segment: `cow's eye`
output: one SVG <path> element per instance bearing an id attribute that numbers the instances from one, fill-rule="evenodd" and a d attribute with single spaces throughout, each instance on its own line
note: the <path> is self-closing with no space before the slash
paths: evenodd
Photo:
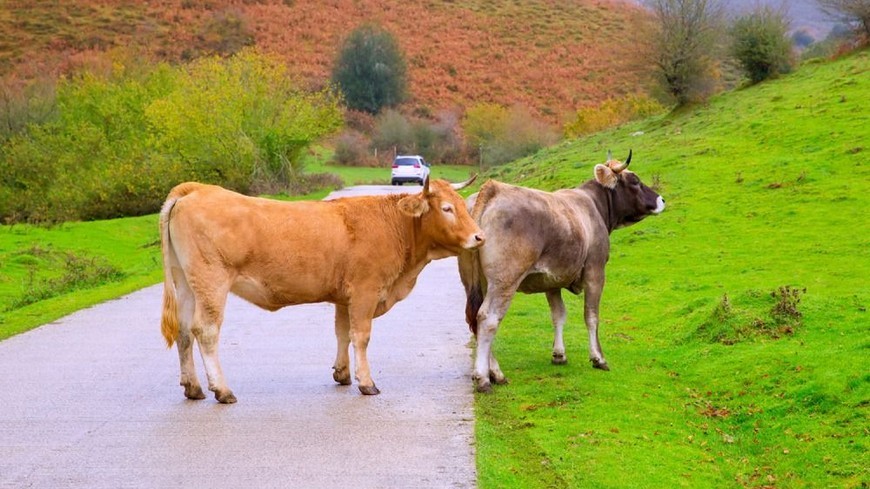
<path id="1" fill-rule="evenodd" d="M 453 213 L 453 208 L 452 206 L 448 204 L 444 204 L 443 206 L 442 204 L 442 211 L 446 213 Z"/>

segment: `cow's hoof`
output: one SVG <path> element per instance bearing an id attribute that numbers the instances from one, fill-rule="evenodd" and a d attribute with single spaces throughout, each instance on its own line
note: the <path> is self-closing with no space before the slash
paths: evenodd
<path id="1" fill-rule="evenodd" d="M 206 398 L 206 397 L 202 389 L 199 385 L 194 386 L 190 385 L 184 385 L 184 394 L 187 399 L 194 400 L 202 400 Z"/>
<path id="2" fill-rule="evenodd" d="M 380 392 L 378 388 L 374 385 L 374 384 L 370 386 L 366 386 L 360 385 L 359 388 L 360 392 L 365 395 L 378 395 Z"/>
<path id="3" fill-rule="evenodd" d="M 484 383 L 477 383 L 476 390 L 478 392 L 484 394 L 491 394 L 493 390 L 491 384 L 488 382 Z"/>
<path id="4" fill-rule="evenodd" d="M 606 371 L 607 371 L 611 370 L 606 362 L 599 359 L 591 359 L 592 364 L 594 368 Z"/>
<path id="5" fill-rule="evenodd" d="M 215 397 L 218 402 L 222 404 L 233 404 L 237 402 L 237 398 L 234 395 L 229 389 L 225 391 L 215 391 Z"/>
<path id="6" fill-rule="evenodd" d="M 502 374 L 501 373 L 497 374 L 490 371 L 490 375 L 489 375 L 491 382 L 499 385 L 503 385 L 508 383 L 508 379 Z"/>
<path id="7" fill-rule="evenodd" d="M 336 382 L 342 385 L 349 385 L 352 383 L 349 370 L 347 367 L 340 369 L 336 369 L 333 373 L 333 377 Z"/>
<path id="8" fill-rule="evenodd" d="M 560 355 L 554 354 L 552 357 L 552 364 L 557 365 L 564 365 L 568 363 L 567 357 L 564 354 Z"/>

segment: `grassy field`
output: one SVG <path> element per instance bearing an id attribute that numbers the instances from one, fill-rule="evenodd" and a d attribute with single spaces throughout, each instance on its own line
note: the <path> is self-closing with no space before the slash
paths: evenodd
<path id="1" fill-rule="evenodd" d="M 502 326 L 494 348 L 510 383 L 476 399 L 479 483 L 482 488 L 520 487 L 705 488 L 740 487 L 813 488 L 867 487 L 870 482 L 868 447 L 870 400 L 870 328 L 866 309 L 870 300 L 870 164 L 870 56 L 866 51 L 835 62 L 805 66 L 791 76 L 717 97 L 708 104 L 563 144 L 486 175 L 497 179 L 543 189 L 575 186 L 591 177 L 593 164 L 602 161 L 609 147 L 620 157 L 634 148 L 633 169 L 648 183 L 655 183 L 669 205 L 664 214 L 615 233 L 601 313 L 601 342 L 612 372 L 593 371 L 587 360 L 587 337 L 582 317 L 582 298 L 566 298 L 569 316 L 566 328 L 567 366 L 551 366 L 552 329 L 544 296 L 517 296 Z"/>
<path id="2" fill-rule="evenodd" d="M 22 225 L 0 226 L 0 340 L 51 321 L 71 312 L 118 296 L 158 282 L 163 277 L 156 215 L 141 217 L 81 223 L 67 223 L 49 228 Z"/>

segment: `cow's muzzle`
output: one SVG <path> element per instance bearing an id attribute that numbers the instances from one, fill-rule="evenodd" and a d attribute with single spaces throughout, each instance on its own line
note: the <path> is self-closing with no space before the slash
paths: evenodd
<path id="1" fill-rule="evenodd" d="M 665 203 L 664 199 L 660 196 L 658 196 L 656 200 L 656 207 L 650 212 L 653 214 L 660 214 L 665 208 Z"/>
<path id="2" fill-rule="evenodd" d="M 481 231 L 472 235 L 466 242 L 462 248 L 469 249 L 474 249 L 479 247 L 483 245 L 485 241 L 484 233 Z"/>

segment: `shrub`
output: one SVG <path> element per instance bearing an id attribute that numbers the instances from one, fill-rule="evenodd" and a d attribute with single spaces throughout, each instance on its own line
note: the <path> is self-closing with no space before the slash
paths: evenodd
<path id="1" fill-rule="evenodd" d="M 55 82 L 44 77 L 28 80 L 21 79 L 8 75 L 0 79 L 0 143 L 6 141 L 14 135 L 21 133 L 26 129 L 28 125 L 45 123 L 55 117 L 57 113 L 57 108 L 55 100 Z"/>
<path id="2" fill-rule="evenodd" d="M 347 130 L 337 137 L 335 143 L 335 149 L 332 160 L 337 164 L 345 166 L 375 166 L 378 162 L 370 157 L 368 150 L 368 142 L 366 137 L 357 131 L 351 130 Z"/>
<path id="3" fill-rule="evenodd" d="M 680 105 L 707 97 L 715 85 L 715 67 L 722 36 L 722 21 L 724 17 L 724 10 L 720 0 L 646 0 L 654 15 L 656 26 L 655 33 L 650 36 L 651 53 L 660 83 L 668 94 Z"/>
<path id="4" fill-rule="evenodd" d="M 332 80 L 343 92 L 348 108 L 376 114 L 386 107 L 396 106 L 404 100 L 406 95 L 406 66 L 404 58 L 392 34 L 373 24 L 365 24 L 352 32 L 344 42 L 333 69 Z"/>
<path id="5" fill-rule="evenodd" d="M 749 14 L 739 18 L 735 21 L 731 29 L 733 39 L 731 49 L 733 55 L 740 63 L 744 72 L 752 83 L 757 83 L 791 70 L 791 55 L 792 45 L 788 33 L 788 24 L 784 14 L 763 5 Z"/>
<path id="6" fill-rule="evenodd" d="M 313 139 L 332 132 L 342 125 L 338 99 L 329 89 L 311 93 L 300 90 L 291 78 L 285 65 L 275 58 L 246 50 L 226 60 L 214 57 L 197 60 L 181 72 L 175 89 L 165 97 L 149 105 L 146 110 L 157 148 L 161 154 L 178 155 L 185 169 L 201 180 L 223 184 L 246 193 L 257 179 L 288 183 L 301 170 L 301 153 Z"/>
<path id="7" fill-rule="evenodd" d="M 13 136 L 0 147 L 0 217 L 6 221 L 52 222 L 75 219 L 96 219 L 156 212 L 171 186 L 187 179 L 219 184 L 244 192 L 258 185 L 288 186 L 297 181 L 302 172 L 300 154 L 310 142 L 337 129 L 341 124 L 340 99 L 328 90 L 311 93 L 296 88 L 283 64 L 272 58 L 246 50 L 229 59 L 207 58 L 177 69 L 164 64 L 148 69 L 127 70 L 121 65 L 109 75 L 79 74 L 59 84 L 57 92 L 57 118 Z"/>
<path id="8" fill-rule="evenodd" d="M 564 132 L 567 137 L 578 137 L 585 134 L 589 134 L 633 120 L 647 117 L 662 112 L 665 108 L 659 103 L 648 96 L 637 94 L 615 99 L 609 99 L 596 107 L 582 108 L 577 110 L 574 120 L 565 125 Z"/>
<path id="9" fill-rule="evenodd" d="M 870 0 L 817 0 L 823 11 L 836 18 L 849 24 L 856 25 L 866 38 L 870 38 Z"/>
<path id="10" fill-rule="evenodd" d="M 393 110 L 387 110 L 377 117 L 371 140 L 371 147 L 379 150 L 379 152 L 395 152 L 401 154 L 408 153 L 415 151 L 416 147 L 414 137 L 414 132 L 410 121 L 403 115 L 397 111 Z"/>
<path id="11" fill-rule="evenodd" d="M 197 34 L 192 48 L 185 50 L 182 56 L 186 59 L 191 59 L 202 56 L 215 55 L 228 56 L 234 54 L 255 43 L 253 32 L 246 17 L 241 10 L 230 8 L 212 13 L 205 21 Z"/>
<path id="12" fill-rule="evenodd" d="M 519 106 L 508 108 L 495 104 L 484 103 L 473 106 L 466 113 L 463 124 L 469 147 L 469 153 L 477 155 L 483 165 L 499 165 L 533 153 L 557 141 L 558 137 L 550 127 L 534 118 L 525 107 Z"/>

